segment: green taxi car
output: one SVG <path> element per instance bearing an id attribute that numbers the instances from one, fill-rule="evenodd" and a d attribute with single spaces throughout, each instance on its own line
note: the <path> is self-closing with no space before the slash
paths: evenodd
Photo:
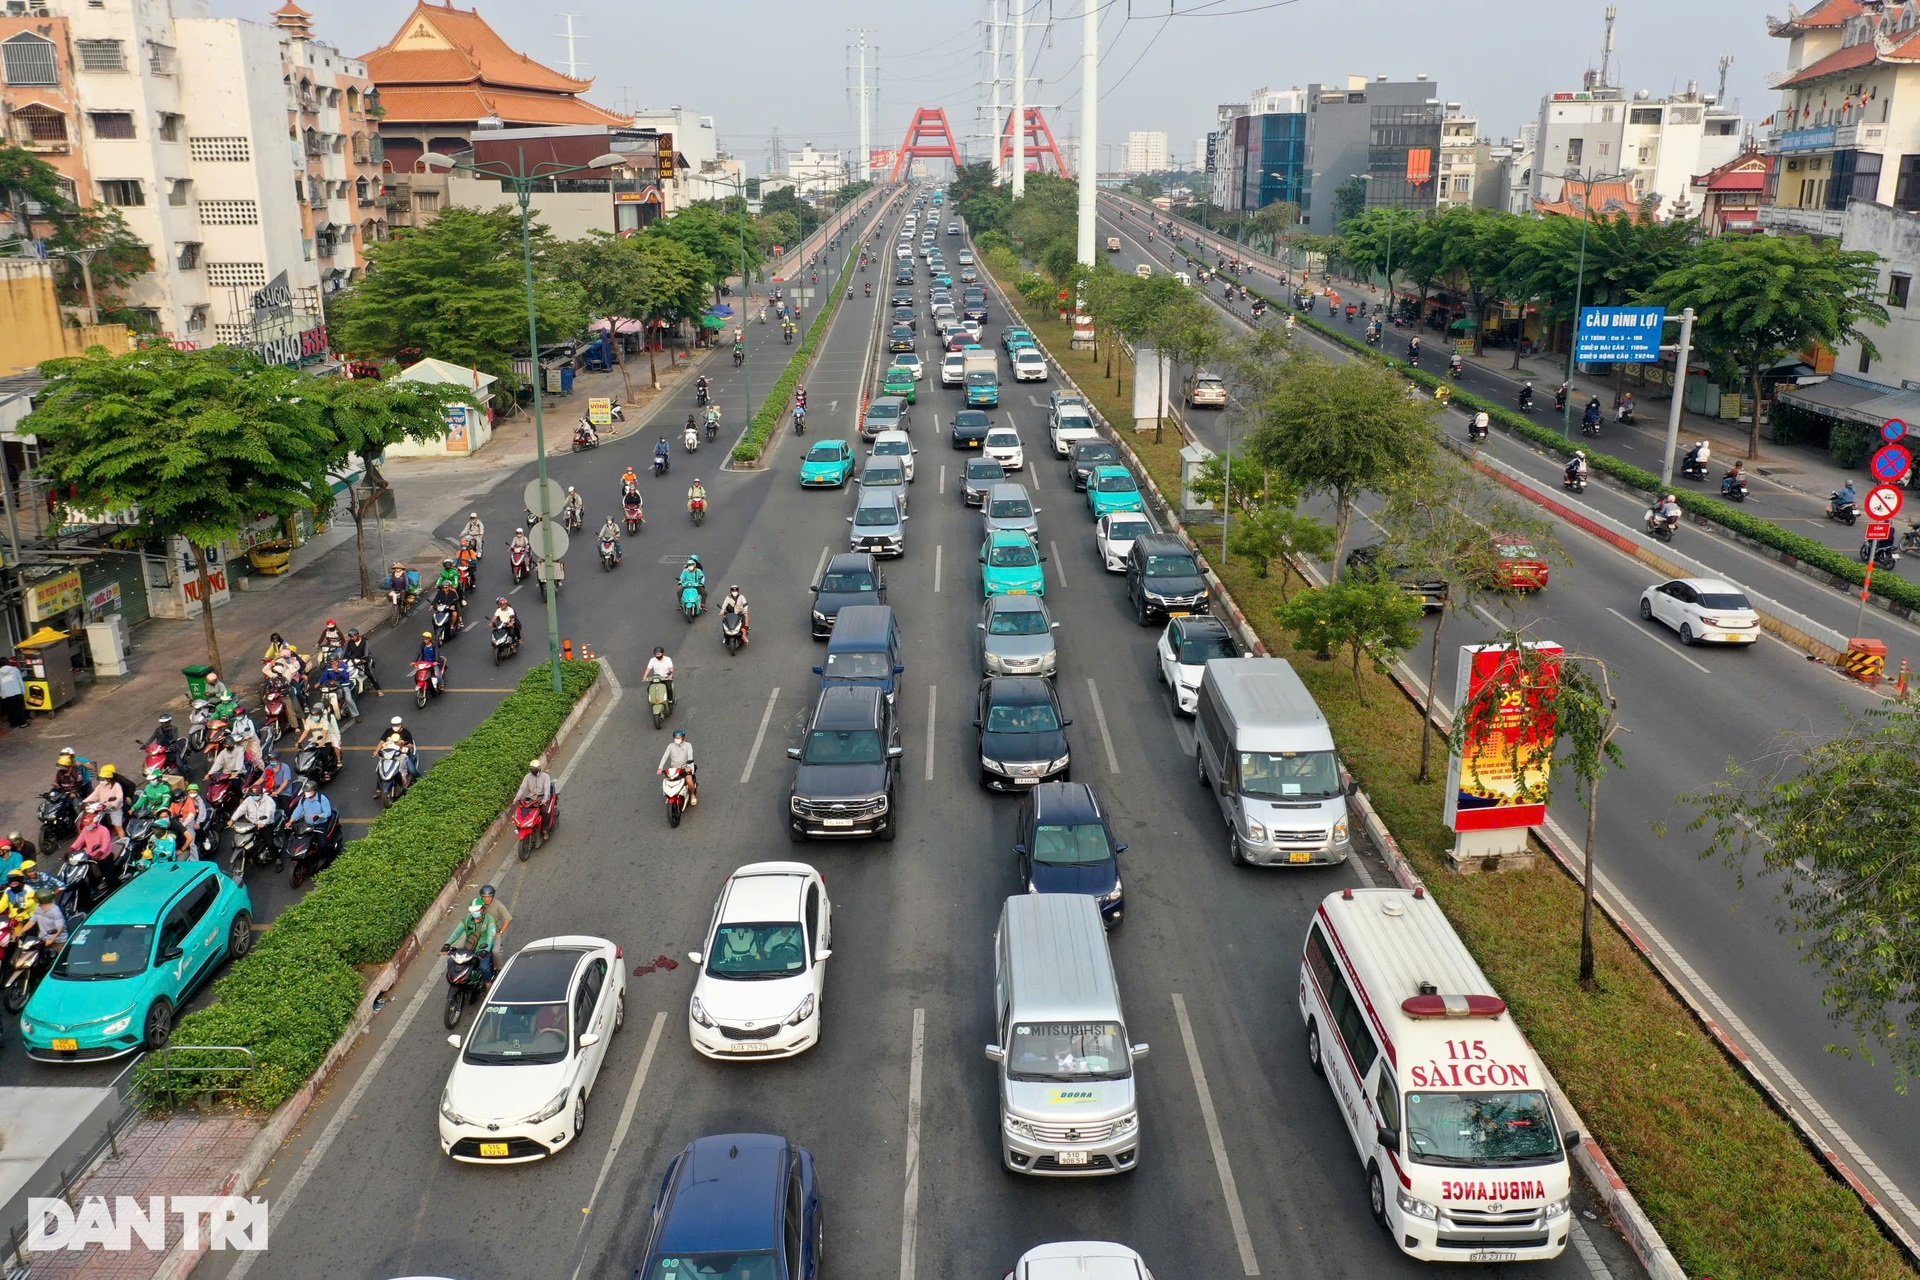
<path id="1" fill-rule="evenodd" d="M 895 396 L 904 398 L 910 405 L 917 403 L 917 389 L 911 368 L 895 365 L 888 368 L 883 378 L 881 392 L 882 396 Z"/>
<path id="2" fill-rule="evenodd" d="M 983 596 L 1008 595 L 1044 595 L 1046 588 L 1043 563 L 1047 557 L 1040 553 L 1031 535 L 1020 529 L 1004 529 L 992 532 L 983 544 L 980 559 L 982 566 Z"/>
<path id="3" fill-rule="evenodd" d="M 855 454 L 851 443 L 846 440 L 821 440 L 811 446 L 803 458 L 800 469 L 800 483 L 802 487 L 844 487 L 852 476 L 855 464 Z"/>
<path id="4" fill-rule="evenodd" d="M 1144 498 L 1132 474 L 1125 466 L 1107 465 L 1096 467 L 1089 477 L 1086 491 L 1090 512 L 1096 518 L 1118 511 L 1145 511 Z"/>
<path id="5" fill-rule="evenodd" d="M 221 872 L 214 862 L 158 862 L 125 884 L 70 930 L 68 941 L 21 1013 L 19 1028 L 28 1057 L 44 1062 L 93 1062 L 166 1046 L 179 1009 L 224 961 L 246 955 L 253 943 L 251 904 L 246 888 Z"/>

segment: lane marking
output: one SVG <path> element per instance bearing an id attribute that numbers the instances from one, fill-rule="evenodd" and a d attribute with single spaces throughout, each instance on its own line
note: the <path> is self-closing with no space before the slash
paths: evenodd
<path id="1" fill-rule="evenodd" d="M 905 1159 L 905 1180 L 899 1280 L 915 1280 L 915 1260 L 919 1219 L 920 1137 L 925 1026 L 924 1008 L 915 1008 L 913 1018 Z M 246 1254 L 250 1259 L 257 1254 Z"/>
<path id="2" fill-rule="evenodd" d="M 1257 1277 L 1260 1273 L 1245 1215 L 1225 1147 L 1221 1129 L 1200 1056 L 1183 995 L 1175 991 L 1172 998 L 1190 1069 L 1196 1088 L 1208 1137 L 1231 1224 L 1236 1238 L 1245 1275 Z"/>
<path id="3" fill-rule="evenodd" d="M 1059 552 L 1056 542 L 1050 539 L 1049 546 L 1053 559 L 1056 563 L 1056 573 L 1063 588 L 1068 585 L 1064 562 Z"/>
<path id="4" fill-rule="evenodd" d="M 928 689 L 927 740 L 924 780 L 931 782 L 934 776 L 934 764 L 935 730 L 937 686 L 930 685 Z"/>
<path id="5" fill-rule="evenodd" d="M 1087 683 L 1109 764 L 1110 772 L 1117 774 L 1120 770 L 1103 706 L 1100 700 L 1095 680 L 1089 677 Z"/>
<path id="6" fill-rule="evenodd" d="M 1584 1225 L 1576 1216 L 1573 1220 L 1574 1229 L 1571 1235 L 1575 1249 L 1586 1266 L 1590 1275 L 1599 1280 L 1608 1280 L 1610 1273 L 1601 1257 L 1589 1238 Z"/>
<path id="7" fill-rule="evenodd" d="M 938 490 L 944 494 L 947 475 L 947 467 L 943 463 L 940 468 Z"/>
<path id="8" fill-rule="evenodd" d="M 780 687 L 775 686 L 771 690 L 740 780 L 741 785 L 745 785 L 749 780 L 770 722 L 771 715 L 780 692 Z"/>
<path id="9" fill-rule="evenodd" d="M 936 559 L 933 578 L 933 590 L 935 594 L 940 594 L 941 588 L 943 561 L 943 546 L 936 543 Z"/>
<path id="10" fill-rule="evenodd" d="M 825 566 L 830 556 L 831 545 L 823 546 L 813 575 L 810 581 L 814 585 L 818 585 L 823 575 Z"/>
<path id="11" fill-rule="evenodd" d="M 658 1011 L 655 1016 L 635 1076 L 625 1099 L 612 1139 L 587 1202 L 582 1211 L 583 1217 L 576 1235 L 576 1243 L 573 1251 L 577 1260 L 571 1275 L 576 1280 L 584 1264 L 584 1247 L 592 1213 L 631 1125 L 643 1087 L 646 1083 L 667 1015 L 666 1011 Z"/>
<path id="12" fill-rule="evenodd" d="M 1628 625 L 1638 634 L 1656 643 L 1665 651 L 1694 667 L 1704 674 L 1711 674 L 1708 668 L 1681 652 L 1669 648 L 1656 637 L 1649 633 L 1645 625 L 1639 619 L 1631 619 L 1609 606 L 1605 610 Z"/>

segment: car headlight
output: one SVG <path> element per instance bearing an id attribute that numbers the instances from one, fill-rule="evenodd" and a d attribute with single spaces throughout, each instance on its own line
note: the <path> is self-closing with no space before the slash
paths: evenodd
<path id="1" fill-rule="evenodd" d="M 1048 762 L 1048 772 L 1054 772 L 1066 769 L 1070 762 L 1070 756 L 1064 755 Z"/>
<path id="2" fill-rule="evenodd" d="M 1569 1199 L 1563 1198 L 1556 1201 L 1549 1202 L 1544 1208 L 1543 1213 L 1544 1217 L 1549 1220 L 1565 1216 L 1570 1212 Z"/>
<path id="3" fill-rule="evenodd" d="M 130 1026 L 132 1019 L 130 1014 L 112 1021 L 101 1029 L 101 1034 L 109 1036 L 116 1035 L 124 1031 Z M 23 1031 L 29 1029 L 23 1019 L 22 1026 Z"/>
<path id="4" fill-rule="evenodd" d="M 535 1124 L 541 1123 L 555 1117 L 565 1106 L 569 1096 L 569 1090 L 564 1088 L 541 1108 L 526 1118 L 526 1123 Z"/>
<path id="5" fill-rule="evenodd" d="M 1333 829 L 1333 840 L 1335 844 L 1347 844 L 1350 840 L 1349 822 L 1345 819 L 1341 819 Z"/>
<path id="6" fill-rule="evenodd" d="M 1003 774 L 1007 773 L 1007 767 L 1002 763 L 982 755 L 980 763 L 983 769 L 996 773 Z"/>
<path id="7" fill-rule="evenodd" d="M 1102 903 L 1111 904 L 1119 901 L 1123 895 L 1123 884 L 1117 879 L 1111 890 L 1101 895 L 1099 899 Z"/>
<path id="8" fill-rule="evenodd" d="M 450 1102 L 450 1090 L 444 1092 L 439 1107 L 441 1115 L 451 1123 L 458 1125 L 470 1125 L 474 1122 L 465 1117 L 454 1109 Z"/>
<path id="9" fill-rule="evenodd" d="M 798 816 L 803 813 L 801 801 L 798 796 L 790 796 L 790 812 Z"/>
<path id="10" fill-rule="evenodd" d="M 1132 1113 L 1121 1118 L 1114 1123 L 1113 1130 L 1113 1136 L 1118 1137 L 1132 1132 L 1138 1128 L 1138 1113 Z"/>
<path id="11" fill-rule="evenodd" d="M 690 1002 L 690 1017 L 697 1024 L 704 1027 L 711 1028 L 717 1025 L 708 1014 L 699 998 L 695 995 Z"/>
<path id="12" fill-rule="evenodd" d="M 24 1035 L 30 1035 L 35 1033 L 35 1024 L 23 1017 L 19 1022 L 19 1030 Z"/>
<path id="13" fill-rule="evenodd" d="M 1409 1216 L 1432 1221 L 1438 1217 L 1436 1206 L 1396 1189 L 1396 1199 L 1401 1210 Z"/>
<path id="14" fill-rule="evenodd" d="M 1033 1138 L 1033 1130 L 1030 1123 L 1017 1117 L 1008 1116 L 1004 1118 L 1005 1128 L 1010 1132 L 1020 1136 Z"/>
<path id="15" fill-rule="evenodd" d="M 809 993 L 792 1014 L 785 1021 L 786 1026 L 797 1026 L 813 1016 L 816 1008 L 816 999 L 814 995 Z"/>
<path id="16" fill-rule="evenodd" d="M 1264 841 L 1267 837 L 1266 830 L 1262 824 L 1249 821 L 1247 825 L 1247 838 L 1254 841 Z"/>

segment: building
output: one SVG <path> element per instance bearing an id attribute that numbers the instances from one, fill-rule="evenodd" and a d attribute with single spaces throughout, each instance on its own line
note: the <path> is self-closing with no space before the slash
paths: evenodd
<path id="1" fill-rule="evenodd" d="M 641 108 L 631 119 L 632 127 L 662 137 L 661 150 L 671 150 L 674 158 L 671 174 L 661 182 L 665 213 L 670 214 L 696 201 L 720 199 L 737 193 L 738 178 L 720 164 L 720 150 L 714 118 L 676 105 L 664 109 Z M 724 186 L 711 180 L 722 175 L 733 176 L 734 186 Z"/>
<path id="2" fill-rule="evenodd" d="M 1207 150 L 1207 139 L 1203 136 L 1193 139 L 1191 163 L 1189 167 L 1189 172 L 1200 172 L 1205 170 Z"/>
<path id="3" fill-rule="evenodd" d="M 122 325 L 71 325 L 56 304 L 55 265 L 40 258 L 0 258 L 0 373 L 10 376 L 20 369 L 30 369 L 49 359 L 82 356 L 89 346 L 100 345 L 117 354 L 131 350 L 131 333 Z"/>
<path id="4" fill-rule="evenodd" d="M 805 142 L 800 152 L 787 152 L 785 175 L 791 179 L 797 194 L 802 197 L 831 194 L 850 182 L 848 166 L 841 151 L 824 152 L 817 150 L 811 142 Z"/>
<path id="5" fill-rule="evenodd" d="M 1168 136 L 1165 131 L 1134 131 L 1129 133 L 1125 147 L 1124 169 L 1130 174 L 1141 174 L 1165 172 L 1171 167 L 1170 162 Z"/>
<path id="6" fill-rule="evenodd" d="M 1443 113 L 1437 86 L 1423 74 L 1410 81 L 1391 81 L 1384 74 L 1373 79 L 1355 75 L 1339 85 L 1312 83 L 1306 89 L 1308 162 L 1302 223 L 1316 234 L 1332 234 L 1338 210 L 1334 192 L 1356 177 L 1365 177 L 1364 207 L 1432 211 L 1437 203 L 1435 164 L 1440 150 Z"/>
<path id="7" fill-rule="evenodd" d="M 1288 202 L 1305 209 L 1308 203 L 1308 121 L 1305 92 L 1299 89 L 1277 90 L 1263 88 L 1251 93 L 1243 111 L 1224 122 L 1216 143 L 1216 179 L 1212 202 L 1231 211 L 1250 212 L 1278 202 Z"/>
<path id="8" fill-rule="evenodd" d="M 458 162 L 508 171 L 545 164 L 561 167 L 581 165 L 608 154 L 626 155 L 629 161 L 618 170 L 584 170 L 532 193 L 530 207 L 533 217 L 560 240 L 581 239 L 596 231 L 630 235 L 664 216 L 668 212 L 661 171 L 675 169 L 667 155 L 668 137 L 646 130 L 592 126 L 561 126 L 545 128 L 502 128 L 474 131 L 469 149 L 453 157 Z M 442 175 L 448 206 L 487 210 L 516 199 L 508 182 L 458 168 Z"/>
<path id="9" fill-rule="evenodd" d="M 1867 3 L 1862 0 L 1825 0 L 1804 13 L 1769 22 L 1770 35 L 1789 41 L 1785 69 L 1769 78 L 1782 97 L 1761 138 L 1762 151 L 1776 160 L 1762 199 L 1758 222 L 1763 229 L 1833 236 L 1842 234 L 1850 201 L 1875 201 L 1902 212 L 1920 212 L 1920 6 L 1909 0 Z"/>
<path id="10" fill-rule="evenodd" d="M 1471 206 L 1479 203 L 1477 181 L 1481 166 L 1489 161 L 1489 146 L 1479 138 L 1479 118 L 1464 114 L 1461 103 L 1447 103 L 1441 125 L 1439 169 L 1435 195 L 1437 207 Z"/>
<path id="11" fill-rule="evenodd" d="M 1531 199 L 1536 203 L 1559 201 L 1567 175 L 1619 177 L 1628 182 L 1638 200 L 1654 200 L 1658 217 L 1685 213 L 1693 177 L 1730 161 L 1741 150 L 1743 122 L 1737 111 L 1724 109 L 1692 81 L 1685 92 L 1657 100 L 1645 89 L 1629 96 L 1623 89 L 1603 83 L 1592 72 L 1582 90 L 1552 92 L 1541 99 Z"/>
<path id="12" fill-rule="evenodd" d="M 1692 190 L 1699 220 L 1707 234 L 1717 235 L 1732 231 L 1757 231 L 1762 200 L 1776 159 L 1758 150 L 1749 149 L 1725 164 L 1693 179 Z"/>

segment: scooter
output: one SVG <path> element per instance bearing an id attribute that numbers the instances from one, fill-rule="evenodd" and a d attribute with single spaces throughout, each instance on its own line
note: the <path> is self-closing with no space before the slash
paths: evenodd
<path id="1" fill-rule="evenodd" d="M 1477 414 L 1467 419 L 1467 435 L 1470 443 L 1476 443 L 1487 438 L 1489 431 L 1489 427 L 1482 424 Z"/>
<path id="2" fill-rule="evenodd" d="M 572 451 L 577 452 L 597 448 L 601 442 L 597 435 L 593 430 L 588 422 L 582 420 L 576 427 L 571 444 Z"/>
<path id="3" fill-rule="evenodd" d="M 1708 472 L 1707 459 L 1697 450 L 1690 450 L 1683 461 L 1682 474 L 1684 478 L 1696 481 L 1705 481 Z"/>
<path id="4" fill-rule="evenodd" d="M 1577 472 L 1563 472 L 1563 488 L 1574 493 L 1583 493 L 1588 485 L 1588 473 L 1584 469 Z"/>
<path id="5" fill-rule="evenodd" d="M 703 605 L 698 588 L 692 585 L 687 585 L 681 588 L 680 607 L 689 625 L 703 612 Z"/>
<path id="6" fill-rule="evenodd" d="M 691 522 L 697 527 L 703 523 L 707 505 L 705 497 L 694 497 L 689 499 L 688 509 Z"/>
<path id="7" fill-rule="evenodd" d="M 1648 511 L 1645 522 L 1646 530 L 1658 539 L 1665 542 L 1672 542 L 1679 521 L 1677 517 L 1661 517 L 1656 512 Z"/>
<path id="8" fill-rule="evenodd" d="M 437 669 L 438 664 L 424 661 L 416 661 L 412 664 L 414 669 L 416 706 L 421 709 L 425 708 L 430 697 L 437 697 L 441 691 L 442 681 L 441 673 Z"/>
<path id="9" fill-rule="evenodd" d="M 228 863 L 229 874 L 236 881 L 244 880 L 247 869 L 254 864 L 264 865 L 270 858 L 283 857 L 278 848 L 279 822 L 258 825 L 246 819 L 238 819 L 232 823 Z"/>
<path id="10" fill-rule="evenodd" d="M 451 603 L 436 601 L 433 610 L 433 628 L 437 644 L 446 644 L 456 633 L 454 627 L 454 609 Z"/>
<path id="11" fill-rule="evenodd" d="M 683 434 L 683 449 L 690 454 L 697 451 L 700 445 L 700 437 L 698 431 L 691 427 L 687 427 Z"/>
<path id="12" fill-rule="evenodd" d="M 284 732 L 296 730 L 291 691 L 284 681 L 274 680 L 268 684 L 262 708 L 263 716 L 261 734 L 269 746 L 277 744 Z"/>
<path id="13" fill-rule="evenodd" d="M 663 776 L 662 787 L 670 827 L 678 827 L 691 798 L 690 779 L 686 770 L 676 768 L 667 770 Z"/>
<path id="14" fill-rule="evenodd" d="M 1827 518 L 1852 526 L 1857 520 L 1857 504 L 1852 500 L 1841 501 L 1837 490 L 1830 498 L 1829 505 L 1826 511 Z"/>
<path id="15" fill-rule="evenodd" d="M 1589 414 L 1583 415 L 1582 426 L 1583 435 L 1597 438 L 1601 430 L 1602 420 L 1599 415 Z"/>
<path id="16" fill-rule="evenodd" d="M 643 521 L 643 507 L 636 497 L 625 502 L 623 514 L 626 532 L 630 535 L 637 534 Z"/>
<path id="17" fill-rule="evenodd" d="M 805 408 L 796 405 L 792 411 L 792 431 L 797 436 L 804 436 L 805 426 Z"/>
<path id="18" fill-rule="evenodd" d="M 723 643 L 729 655 L 737 654 L 745 643 L 744 626 L 745 619 L 740 613 L 730 610 L 723 614 L 721 625 Z"/>
<path id="19" fill-rule="evenodd" d="M 670 456 L 664 452 L 659 452 L 654 455 L 653 462 L 653 473 L 656 478 L 666 475 L 670 468 Z"/>
<path id="20" fill-rule="evenodd" d="M 1748 483 L 1744 475 L 1736 476 L 1730 474 L 1723 477 L 1720 486 L 1720 492 L 1721 496 L 1735 502 L 1745 502 L 1749 489 Z"/>
<path id="21" fill-rule="evenodd" d="M 444 1026 L 450 1030 L 458 1026 L 469 1003 L 478 1003 L 485 988 L 478 954 L 470 949 L 446 949 L 447 961 L 447 997 L 444 1014 Z"/>
<path id="22" fill-rule="evenodd" d="M 531 568 L 531 547 L 510 547 L 510 572 L 513 583 L 517 585 L 524 581 Z"/>
<path id="23" fill-rule="evenodd" d="M 288 841 L 286 859 L 290 865 L 290 886 L 295 889 L 331 864 L 338 855 L 340 842 L 338 838 L 339 826 L 337 816 L 324 828 L 310 821 L 302 823 Z"/>
<path id="24" fill-rule="evenodd" d="M 517 860 L 524 862 L 548 839 L 557 820 L 557 792 L 548 806 L 529 799 L 516 803 L 513 819 L 517 834 Z"/>
<path id="25" fill-rule="evenodd" d="M 599 542 L 600 558 L 604 571 L 611 571 L 619 566 L 619 559 L 617 552 L 617 540 L 609 538 L 601 538 Z"/>
<path id="26" fill-rule="evenodd" d="M 18 937 L 14 940 L 8 964 L 4 992 L 0 1000 L 7 1012 L 17 1014 L 24 1008 L 33 987 L 43 970 L 49 966 L 52 957 L 45 953 L 44 945 L 38 934 Z"/>
<path id="27" fill-rule="evenodd" d="M 406 753 L 396 745 L 385 745 L 380 748 L 375 761 L 376 775 L 376 794 L 382 809 L 388 808 L 404 794 L 410 786 L 409 763 Z"/>
<path id="28" fill-rule="evenodd" d="M 37 816 L 40 824 L 40 847 L 49 848 L 76 835 L 80 810 L 80 799 L 71 793 L 55 788 L 43 793 Z"/>
<path id="29" fill-rule="evenodd" d="M 562 527 L 570 532 L 577 531 L 583 527 L 583 509 L 580 503 L 570 503 L 562 510 Z"/>
<path id="30" fill-rule="evenodd" d="M 649 682 L 648 699 L 651 714 L 656 730 L 661 729 L 672 711 L 673 702 L 669 693 L 668 682 L 663 678 L 656 677 Z"/>
<path id="31" fill-rule="evenodd" d="M 1534 392 L 1530 384 L 1521 386 L 1517 396 L 1519 408 L 1530 415 L 1533 411 Z"/>
<path id="32" fill-rule="evenodd" d="M 295 757 L 295 773 L 301 780 L 310 780 L 323 787 L 330 783 L 338 771 L 330 753 L 318 746 L 307 746 L 299 749 Z"/>
<path id="33" fill-rule="evenodd" d="M 1892 571 L 1900 559 L 1901 552 L 1894 547 L 1892 539 L 1886 540 L 1863 542 L 1859 549 L 1858 556 L 1862 563 L 1872 562 L 1877 569 Z"/>
<path id="34" fill-rule="evenodd" d="M 497 624 L 490 629 L 490 636 L 493 653 L 497 665 L 508 657 L 517 655 L 520 641 L 511 627 Z"/>
<path id="35" fill-rule="evenodd" d="M 710 442 L 717 440 L 719 417 L 717 412 L 708 414 L 705 420 L 705 429 L 706 439 Z"/>

